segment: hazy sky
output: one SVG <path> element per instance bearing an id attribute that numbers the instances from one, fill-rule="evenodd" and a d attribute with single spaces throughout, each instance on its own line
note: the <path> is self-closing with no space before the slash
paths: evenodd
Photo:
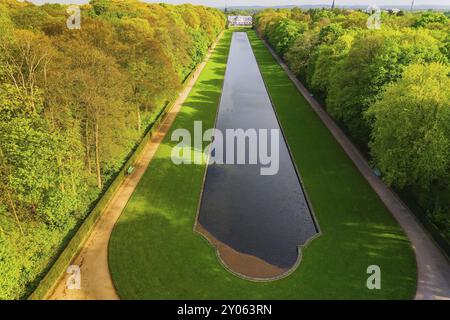
<path id="1" fill-rule="evenodd" d="M 226 5 L 231 6 L 238 6 L 261 5 L 267 6 L 276 5 L 294 5 L 317 4 L 324 4 L 331 3 L 333 0 L 154 0 L 146 0 L 146 2 L 163 2 L 176 4 L 183 3 L 187 3 L 200 4 L 212 6 L 218 6 L 222 7 Z M 367 5 L 371 4 L 396 6 L 397 5 L 410 5 L 412 0 L 336 0 L 336 5 L 355 5 L 353 4 Z M 47 3 L 86 3 L 90 0 L 31 0 L 31 2 L 38 4 Z M 450 5 L 450 0 L 415 0 L 416 5 L 438 4 L 445 5 Z"/>

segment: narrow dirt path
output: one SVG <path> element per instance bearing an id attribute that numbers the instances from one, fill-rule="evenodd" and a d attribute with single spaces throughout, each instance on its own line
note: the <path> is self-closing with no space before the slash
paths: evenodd
<path id="1" fill-rule="evenodd" d="M 311 94 L 296 77 L 287 66 L 268 44 L 267 42 L 263 40 L 264 44 L 288 75 L 291 80 L 335 138 L 352 161 L 378 195 L 388 209 L 399 223 L 409 238 L 415 251 L 418 270 L 418 285 L 415 299 L 419 300 L 440 299 L 450 299 L 450 263 L 433 241 L 431 237 L 416 219 L 413 214 L 391 189 L 383 183 L 383 181 L 374 175 L 367 161 L 344 133 Z"/>
<path id="2" fill-rule="evenodd" d="M 68 289 L 66 284 L 70 275 L 66 274 L 60 279 L 53 292 L 46 298 L 52 300 L 116 300 L 120 299 L 116 291 L 109 271 L 108 258 L 108 243 L 115 224 L 149 165 L 160 144 L 171 127 L 178 113 L 210 57 L 217 43 L 221 39 L 221 34 L 209 51 L 204 61 L 197 67 L 188 83 L 180 94 L 170 110 L 166 115 L 162 123 L 151 139 L 144 148 L 142 155 L 136 163 L 134 172 L 128 176 L 116 193 L 96 224 L 84 247 L 77 256 L 70 264 L 80 266 L 81 284 L 81 289 Z"/>

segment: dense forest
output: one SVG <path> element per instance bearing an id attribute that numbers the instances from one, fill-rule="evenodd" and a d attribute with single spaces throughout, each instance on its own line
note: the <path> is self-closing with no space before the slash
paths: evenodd
<path id="1" fill-rule="evenodd" d="M 81 29 L 68 28 L 66 22 L 69 16 L 66 6 L 55 4 L 36 6 L 30 3 L 11 0 L 0 0 L 0 299 L 22 298 L 29 294 L 77 226 L 123 164 L 131 150 L 140 140 L 146 129 L 165 105 L 177 95 L 183 81 L 200 61 L 225 25 L 225 17 L 221 11 L 201 6 L 183 5 L 146 4 L 131 0 L 121 1 L 92 0 L 89 5 L 81 6 Z"/>
<path id="2" fill-rule="evenodd" d="M 381 29 L 371 29 L 367 27 L 368 13 L 359 11 L 314 9 L 306 11 L 300 9 L 286 10 L 268 10 L 258 13 L 255 26 L 259 32 L 284 59 L 290 68 L 323 104 L 330 115 L 339 123 L 371 161 L 375 171 L 380 172 L 384 181 L 397 190 L 402 197 L 423 220 L 439 230 L 438 234 L 450 243 L 450 21 L 448 14 L 436 12 L 382 12 L 381 17 Z"/>

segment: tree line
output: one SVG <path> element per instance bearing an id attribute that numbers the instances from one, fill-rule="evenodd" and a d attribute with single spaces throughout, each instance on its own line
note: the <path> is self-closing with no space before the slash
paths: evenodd
<path id="1" fill-rule="evenodd" d="M 56 4 L 35 5 L 13 0 L 0 0 L 0 299 L 22 298 L 29 294 L 61 248 L 125 161 L 130 152 L 165 105 L 177 95 L 183 81 L 204 57 L 209 47 L 225 25 L 225 16 L 218 10 L 201 6 L 183 5 L 147 4 L 132 0 L 122 1 L 93 0 L 88 4 L 80 7 L 81 14 L 80 29 L 68 29 L 68 6 Z"/>
<path id="2" fill-rule="evenodd" d="M 440 234 L 450 243 L 450 33 L 450 13 L 436 12 L 381 12 L 381 29 L 368 29 L 367 24 L 369 13 L 352 10 L 341 10 L 313 9 L 306 11 L 297 8 L 290 10 L 265 10 L 256 16 L 256 29 L 284 59 L 290 68 L 324 105 L 327 111 L 347 132 L 352 139 L 370 159 L 376 172 L 380 172 L 385 182 L 396 189 L 413 209 L 424 217 L 440 230 Z"/>

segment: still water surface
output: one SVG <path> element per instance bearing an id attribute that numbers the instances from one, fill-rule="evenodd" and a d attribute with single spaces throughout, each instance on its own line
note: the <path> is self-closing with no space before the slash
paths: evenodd
<path id="1" fill-rule="evenodd" d="M 221 165 L 213 164 L 208 166 L 204 189 L 200 206 L 199 223 L 216 238 L 239 252 L 252 255 L 281 268 L 292 268 L 298 259 L 298 247 L 318 232 L 307 203 L 283 136 L 280 130 L 279 143 L 279 174 L 266 176 L 260 174 L 260 168 L 268 166 L 260 164 L 225 164 Z M 226 129 L 280 129 L 268 94 L 246 33 L 237 31 L 233 36 L 216 127 L 224 133 Z"/>

